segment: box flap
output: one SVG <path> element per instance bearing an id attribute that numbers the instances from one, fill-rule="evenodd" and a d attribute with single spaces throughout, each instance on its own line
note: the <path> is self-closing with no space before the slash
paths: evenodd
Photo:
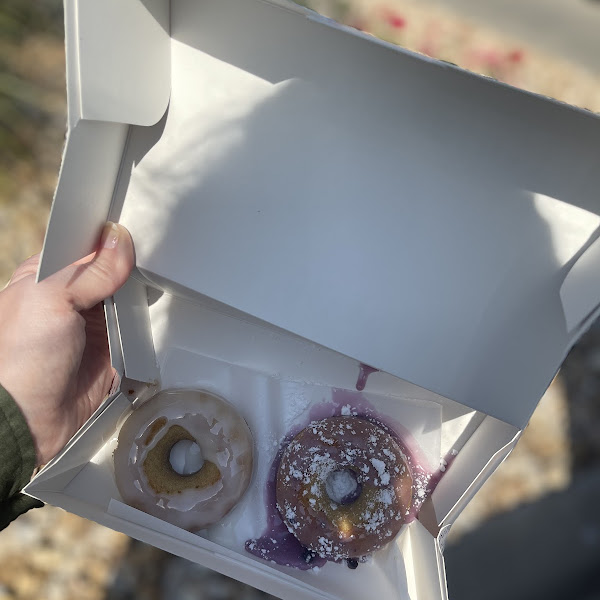
<path id="1" fill-rule="evenodd" d="M 71 133 L 40 269 L 40 277 L 89 252 L 108 213 L 132 230 L 140 270 L 153 281 L 176 284 L 371 365 L 522 429 L 581 328 L 571 322 L 599 304 L 591 270 L 578 264 L 564 287 L 566 274 L 597 234 L 600 221 L 600 174 L 594 161 L 600 142 L 600 119 L 591 114 L 528 94 L 306 17 L 303 10 L 282 10 L 279 2 L 219 0 L 172 0 L 171 5 L 171 100 L 169 112 L 154 127 L 126 127 L 83 120 Z M 109 23 L 117 11 L 116 3 L 78 2 L 77 23 Z M 163 5 L 130 0 L 120 33 L 157 15 Z M 103 72 L 109 63 L 97 62 L 93 45 L 78 47 L 87 78 Z M 586 288 L 581 307 L 574 308 L 570 290 Z M 125 107 L 109 94 L 102 106 Z"/>
<path id="2" fill-rule="evenodd" d="M 67 79 L 70 122 L 71 126 L 79 119 L 106 121 L 142 125 L 152 125 L 160 119 L 167 108 L 170 92 L 170 69 L 169 0 L 88 0 L 83 2 L 65 0 L 67 60 Z"/>
<path id="3" fill-rule="evenodd" d="M 567 329 L 559 292 L 568 269 L 600 225 L 600 174 L 594 162 L 600 142 L 600 118 L 348 33 L 259 1 L 178 0 L 172 4 L 172 98 L 168 116 L 149 147 L 147 131 L 133 130 L 122 170 L 123 203 L 120 220 L 133 232 L 140 269 L 156 281 L 171 281 L 522 428 L 551 380 L 573 340 Z"/>
<path id="4" fill-rule="evenodd" d="M 37 279 L 41 280 L 57 271 L 94 251 L 103 227 L 107 219 L 112 200 L 115 180 L 120 167 L 120 161 L 129 128 L 125 124 L 79 121 L 69 130 L 58 183 L 40 261 Z"/>
<path id="5" fill-rule="evenodd" d="M 156 361 L 148 308 L 148 297 L 146 285 L 134 277 L 130 277 L 123 287 L 115 293 L 114 298 L 115 315 L 119 330 L 119 337 L 125 377 L 140 382 L 156 386 L 160 378 L 160 375 Z"/>
<path id="6" fill-rule="evenodd" d="M 597 309 L 600 296 L 600 250 L 600 239 L 596 239 L 586 250 L 570 270 L 560 290 L 560 294 L 568 330 L 573 331 L 579 326 Z"/>

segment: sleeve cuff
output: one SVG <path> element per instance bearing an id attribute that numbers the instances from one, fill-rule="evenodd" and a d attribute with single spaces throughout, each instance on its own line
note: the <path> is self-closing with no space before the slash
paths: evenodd
<path id="1" fill-rule="evenodd" d="M 19 515 L 31 508 L 42 506 L 41 502 L 20 493 L 23 488 L 30 480 L 36 466 L 36 454 L 34 442 L 25 419 L 19 408 L 7 391 L 0 386 L 0 527 L 3 527 Z"/>
<path id="2" fill-rule="evenodd" d="M 43 507 L 45 505 L 40 501 L 21 493 L 20 493 L 1 503 L 0 504 L 0 530 L 2 530 L 18 517 L 31 509 Z"/>

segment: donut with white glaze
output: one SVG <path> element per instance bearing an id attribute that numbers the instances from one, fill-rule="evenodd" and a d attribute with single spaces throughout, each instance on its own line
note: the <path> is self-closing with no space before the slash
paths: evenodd
<path id="1" fill-rule="evenodd" d="M 240 500 L 250 482 L 253 465 L 253 440 L 247 424 L 232 405 L 214 394 L 196 390 L 168 390 L 161 392 L 133 411 L 121 427 L 114 456 L 115 476 L 118 489 L 125 503 L 173 524 L 193 532 L 206 528 L 221 520 Z"/>
<path id="2" fill-rule="evenodd" d="M 310 552 L 329 560 L 359 559 L 382 548 L 396 536 L 409 514 L 412 502 L 412 476 L 405 456 L 393 436 L 382 426 L 356 416 L 337 416 L 314 422 L 300 432 L 289 444 L 283 453 L 277 473 L 276 488 L 277 507 L 287 528 Z"/>

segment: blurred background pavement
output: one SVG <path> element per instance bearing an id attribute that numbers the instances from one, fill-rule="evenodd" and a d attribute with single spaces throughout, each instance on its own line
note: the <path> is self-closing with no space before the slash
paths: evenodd
<path id="1" fill-rule="evenodd" d="M 509 598 L 528 600 L 600 600 L 600 442 L 600 326 L 595 326 L 573 351 L 539 407 L 516 450 L 478 494 L 453 527 L 446 550 L 450 598 L 456 600 Z M 448 61 L 523 88 L 600 113 L 600 0 L 316 0 L 305 3 L 336 19 L 413 50 Z M 64 55 L 61 0 L 0 0 L 0 286 L 6 282 L 17 264 L 40 249 L 59 166 L 65 130 Z M 52 507 L 30 512 L 0 534 L 0 600 L 110 600 L 143 599 L 254 600 L 267 595 Z"/>
<path id="2" fill-rule="evenodd" d="M 466 18 L 502 34 L 513 37 L 552 55 L 558 55 L 595 73 L 600 74 L 600 12 L 592 0 L 427 0 L 439 6 L 445 7 Z"/>

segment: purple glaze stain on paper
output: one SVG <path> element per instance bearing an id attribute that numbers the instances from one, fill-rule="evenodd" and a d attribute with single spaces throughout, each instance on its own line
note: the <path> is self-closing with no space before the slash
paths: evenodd
<path id="1" fill-rule="evenodd" d="M 276 497 L 276 486 L 277 472 L 285 448 L 303 427 L 296 432 L 287 436 L 281 444 L 270 469 L 266 486 L 267 522 L 266 530 L 260 538 L 247 540 L 244 548 L 253 555 L 264 560 L 274 562 L 279 565 L 293 567 L 303 571 L 321 567 L 326 564 L 326 560 L 311 553 L 289 532 L 281 517 L 277 508 Z"/>

